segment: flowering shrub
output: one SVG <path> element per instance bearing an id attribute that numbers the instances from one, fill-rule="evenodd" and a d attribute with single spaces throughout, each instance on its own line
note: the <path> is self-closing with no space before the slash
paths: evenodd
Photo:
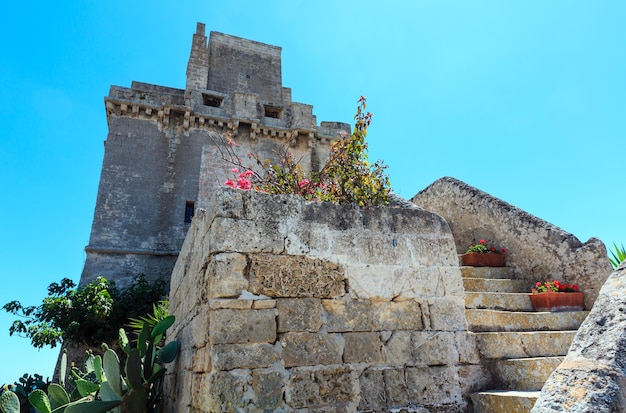
<path id="1" fill-rule="evenodd" d="M 555 280 L 543 283 L 538 281 L 532 289 L 531 292 L 534 294 L 549 292 L 579 292 L 580 290 L 579 285 L 569 283 L 565 284 Z"/>
<path id="2" fill-rule="evenodd" d="M 497 249 L 493 246 L 487 246 L 486 241 L 482 239 L 476 244 L 471 243 L 467 251 L 467 253 L 473 252 L 478 253 L 487 253 L 504 254 L 508 251 L 504 248 Z"/>
<path id="3" fill-rule="evenodd" d="M 354 203 L 361 206 L 374 206 L 389 204 L 391 190 L 389 179 L 385 172 L 387 166 L 381 161 L 369 164 L 367 152 L 368 146 L 365 139 L 372 117 L 371 113 L 365 112 L 366 98 L 362 96 L 358 102 L 354 131 L 351 135 L 345 134 L 332 145 L 328 160 L 321 170 L 306 175 L 296 160 L 285 145 L 277 154 L 278 162 L 274 163 L 267 159 L 263 160 L 257 153 L 249 153 L 246 157 L 252 161 L 252 165 L 246 164 L 237 152 L 238 145 L 229 134 L 217 144 L 223 159 L 234 167 L 230 170 L 234 174 L 233 179 L 228 179 L 224 184 L 230 187 L 245 190 L 255 190 L 273 194 L 293 194 L 301 196 L 308 200 L 325 201 L 340 203 Z"/>

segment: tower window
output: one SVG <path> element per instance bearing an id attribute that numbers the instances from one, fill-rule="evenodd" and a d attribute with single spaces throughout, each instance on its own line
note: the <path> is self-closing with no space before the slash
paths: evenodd
<path id="1" fill-rule="evenodd" d="M 223 98 L 219 96 L 217 96 L 206 94 L 202 94 L 203 101 L 203 105 L 213 107 L 218 107 L 218 108 L 222 106 Z"/>
<path id="2" fill-rule="evenodd" d="M 185 210 L 184 222 L 187 223 L 191 223 L 192 219 L 194 215 L 195 206 L 195 202 L 193 201 L 186 201 Z"/>
<path id="3" fill-rule="evenodd" d="M 264 107 L 264 113 L 265 117 L 280 119 L 282 114 L 282 108 L 278 107 L 266 105 Z"/>

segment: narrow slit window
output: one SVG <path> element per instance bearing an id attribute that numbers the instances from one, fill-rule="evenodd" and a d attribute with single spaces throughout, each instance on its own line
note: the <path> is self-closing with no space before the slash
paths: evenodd
<path id="1" fill-rule="evenodd" d="M 187 223 L 191 223 L 192 219 L 194 215 L 195 206 L 195 202 L 193 201 L 186 201 L 184 222 Z"/>

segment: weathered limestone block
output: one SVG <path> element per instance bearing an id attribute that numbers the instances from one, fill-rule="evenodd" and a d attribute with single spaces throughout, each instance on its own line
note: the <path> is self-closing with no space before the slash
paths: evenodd
<path id="1" fill-rule="evenodd" d="M 345 294 L 345 279 L 342 266 L 325 260 L 308 258 L 303 256 L 271 255 L 266 254 L 253 254 L 251 258 L 249 274 L 251 291 L 255 294 L 260 294 L 275 298 L 286 297 L 306 297 L 325 298 L 340 297 Z"/>
<path id="2" fill-rule="evenodd" d="M 447 232 L 431 233 L 423 232 L 410 233 L 408 227 L 400 234 L 386 231 L 381 233 L 365 231 L 355 234 L 355 248 L 348 257 L 348 263 L 393 266 L 400 265 L 423 266 L 455 266 L 457 261 L 453 261 L 455 249 L 453 238 L 445 236 Z"/>
<path id="3" fill-rule="evenodd" d="M 278 355 L 275 350 L 273 344 L 263 343 L 258 344 L 219 344 L 211 346 L 211 356 L 213 369 L 218 370 L 230 370 L 240 368 L 262 368 L 271 366 L 278 359 Z"/>
<path id="4" fill-rule="evenodd" d="M 463 296 L 464 292 L 461 275 L 458 267 L 412 266 L 395 266 L 354 264 L 347 267 L 346 274 L 349 281 L 351 295 L 357 298 L 384 301 L 400 301 L 413 300 L 426 297 Z"/>
<path id="5" fill-rule="evenodd" d="M 253 304 L 253 300 L 241 299 L 213 299 L 209 301 L 209 307 L 211 310 L 228 309 L 234 309 L 241 310 L 252 309 Z"/>
<path id="6" fill-rule="evenodd" d="M 459 356 L 455 334 L 451 332 L 412 332 L 413 350 L 413 358 L 416 366 L 423 366 L 456 365 L 459 361 Z"/>
<path id="7" fill-rule="evenodd" d="M 245 191 L 242 196 L 244 201 L 244 218 L 250 220 L 264 221 L 265 220 L 276 221 L 281 220 L 288 220 L 293 217 L 297 217 L 301 214 L 303 201 L 301 197 L 285 195 L 273 195 L 269 196 L 251 191 Z"/>
<path id="8" fill-rule="evenodd" d="M 317 298 L 301 298 L 299 299 L 280 299 L 276 300 L 278 312 L 278 332 L 317 332 L 320 328 L 322 324 L 322 311 L 321 300 Z"/>
<path id="9" fill-rule="evenodd" d="M 244 397 L 248 387 L 248 379 L 245 375 L 229 372 L 216 371 L 209 374 L 197 375 L 195 378 L 192 389 L 192 412 L 194 408 L 200 412 L 229 413 L 243 408 L 247 405 L 247 401 Z"/>
<path id="10" fill-rule="evenodd" d="M 467 324 L 465 316 L 464 302 L 462 298 L 456 297 L 444 298 L 432 298 L 427 300 L 428 306 L 428 314 L 430 325 L 430 329 L 437 331 L 462 331 L 467 330 Z"/>
<path id="11" fill-rule="evenodd" d="M 326 324 L 329 332 L 371 331 L 373 327 L 372 312 L 372 303 L 368 300 L 322 300 L 323 309 L 327 312 L 327 320 Z"/>
<path id="12" fill-rule="evenodd" d="M 454 411 L 455 406 L 459 406 L 463 404 L 461 390 L 457 373 L 455 367 L 440 367 L 418 368 L 408 367 L 406 370 L 406 376 L 409 398 L 413 403 L 421 404 L 427 406 L 450 406 L 450 411 Z"/>
<path id="13" fill-rule="evenodd" d="M 372 303 L 372 308 L 373 328 L 375 331 L 388 330 L 423 330 L 421 308 L 419 302 L 412 300 L 411 301 L 395 302 L 376 302 Z"/>
<path id="14" fill-rule="evenodd" d="M 323 365 L 340 364 L 342 360 L 342 350 L 343 344 L 340 335 L 309 333 L 298 333 L 294 332 L 280 335 L 280 343 L 282 347 L 282 357 L 285 367 L 304 366 Z"/>
<path id="15" fill-rule="evenodd" d="M 346 365 L 341 365 L 337 366 L 317 367 L 302 367 L 293 369 L 286 395 L 287 403 L 293 408 L 310 408 L 328 406 L 335 406 L 335 407 L 358 402 L 356 394 L 356 389 L 358 381 L 355 373 L 351 367 Z"/>
<path id="16" fill-rule="evenodd" d="M 245 217 L 244 210 L 244 196 L 247 195 L 244 191 L 238 190 L 234 190 L 227 188 L 219 188 L 219 194 L 214 194 L 215 198 L 218 202 L 208 202 L 206 206 L 206 215 L 208 223 L 211 223 L 215 217 L 232 218 L 237 219 Z"/>
<path id="17" fill-rule="evenodd" d="M 396 408 L 408 406 L 410 403 L 408 387 L 406 378 L 406 372 L 404 368 L 397 369 L 385 369 L 383 373 L 385 396 L 388 408 Z"/>
<path id="18" fill-rule="evenodd" d="M 210 316 L 209 334 L 210 342 L 214 344 L 245 343 L 273 343 L 276 339 L 276 312 L 274 309 L 260 310 L 242 310 L 222 309 L 220 310 L 212 310 Z"/>
<path id="19" fill-rule="evenodd" d="M 389 367 L 395 367 L 412 366 L 414 365 L 412 332 L 406 331 L 395 331 L 385 342 L 382 351 L 384 356 L 386 365 Z"/>
<path id="20" fill-rule="evenodd" d="M 270 299 L 261 299 L 259 300 L 254 300 L 253 303 L 252 308 L 255 309 L 267 309 L 276 308 L 276 300 Z"/>
<path id="21" fill-rule="evenodd" d="M 626 411 L 626 351 L 626 276 L 626 264 L 622 264 L 608 279 L 601 289 L 597 300 L 592 310 L 580 327 L 564 360 L 548 379 L 532 411 L 538 413 L 564 411 L 578 413 L 586 412 L 609 413 Z"/>
<path id="22" fill-rule="evenodd" d="M 281 408 L 284 404 L 283 393 L 284 383 L 285 379 L 281 373 L 271 369 L 266 369 L 262 370 L 254 370 L 252 374 L 252 386 L 255 396 L 253 400 L 254 405 L 260 409 L 276 409 Z"/>
<path id="23" fill-rule="evenodd" d="M 278 223 L 274 221 L 257 221 L 227 218 L 216 217 L 213 222 L 209 230 L 210 244 L 210 253 L 230 252 L 251 253 L 268 253 L 279 254 L 284 248 L 284 240 L 283 236 L 278 229 Z"/>
<path id="24" fill-rule="evenodd" d="M 183 340 L 188 340 L 189 344 L 194 348 L 198 348 L 205 347 L 209 339 L 209 311 L 199 311 L 197 315 L 194 316 L 184 329 L 183 336 L 179 338 Z M 206 309 L 205 305 L 202 309 Z"/>
<path id="25" fill-rule="evenodd" d="M 234 298 L 239 296 L 243 290 L 248 290 L 248 281 L 244 273 L 247 265 L 246 255 L 235 253 L 223 253 L 221 254 L 215 254 L 209 264 L 206 276 L 209 283 L 209 298 Z"/>
<path id="26" fill-rule="evenodd" d="M 363 371 L 359 378 L 360 392 L 360 399 L 358 407 L 359 411 L 383 411 L 386 406 L 386 399 L 384 382 L 382 369 L 371 369 L 371 368 Z"/>
<path id="27" fill-rule="evenodd" d="M 191 363 L 189 363 L 187 369 L 195 373 L 202 373 L 210 371 L 212 367 L 212 363 L 210 347 L 211 346 L 207 346 L 200 348 L 195 349 L 188 353 L 191 358 Z"/>
<path id="28" fill-rule="evenodd" d="M 352 333 L 343 333 L 344 343 L 343 362 L 355 364 L 358 363 L 364 363 L 379 364 L 384 361 L 384 357 L 382 351 L 383 344 L 380 337 L 380 334 L 376 332 L 352 332 Z"/>
<path id="29" fill-rule="evenodd" d="M 339 205 L 328 202 L 310 202 L 304 204 L 302 210 L 302 221 L 314 223 L 324 232 L 333 231 L 337 231 L 341 232 L 349 230 L 357 230 L 362 229 L 362 218 L 364 209 L 353 205 Z"/>
<path id="30" fill-rule="evenodd" d="M 457 367 L 457 372 L 461 389 L 461 393 L 464 395 L 468 395 L 486 389 L 494 388 L 491 373 L 487 366 L 477 364 L 475 365 L 462 365 Z"/>
<path id="31" fill-rule="evenodd" d="M 456 347 L 458 350 L 459 358 L 458 362 L 461 364 L 479 364 L 481 360 L 476 334 L 471 332 L 461 331 L 455 333 Z"/>

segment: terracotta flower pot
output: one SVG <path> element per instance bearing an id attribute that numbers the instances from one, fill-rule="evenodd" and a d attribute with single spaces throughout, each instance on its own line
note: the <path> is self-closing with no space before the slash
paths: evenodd
<path id="1" fill-rule="evenodd" d="M 462 264 L 465 266 L 482 267 L 505 267 L 505 254 L 486 253 L 482 253 L 470 252 L 471 253 L 462 254 L 461 257 Z"/>
<path id="2" fill-rule="evenodd" d="M 580 311 L 584 309 L 584 292 L 555 292 L 551 291 L 535 294 L 529 294 L 533 307 L 536 311 L 549 312 Z"/>

